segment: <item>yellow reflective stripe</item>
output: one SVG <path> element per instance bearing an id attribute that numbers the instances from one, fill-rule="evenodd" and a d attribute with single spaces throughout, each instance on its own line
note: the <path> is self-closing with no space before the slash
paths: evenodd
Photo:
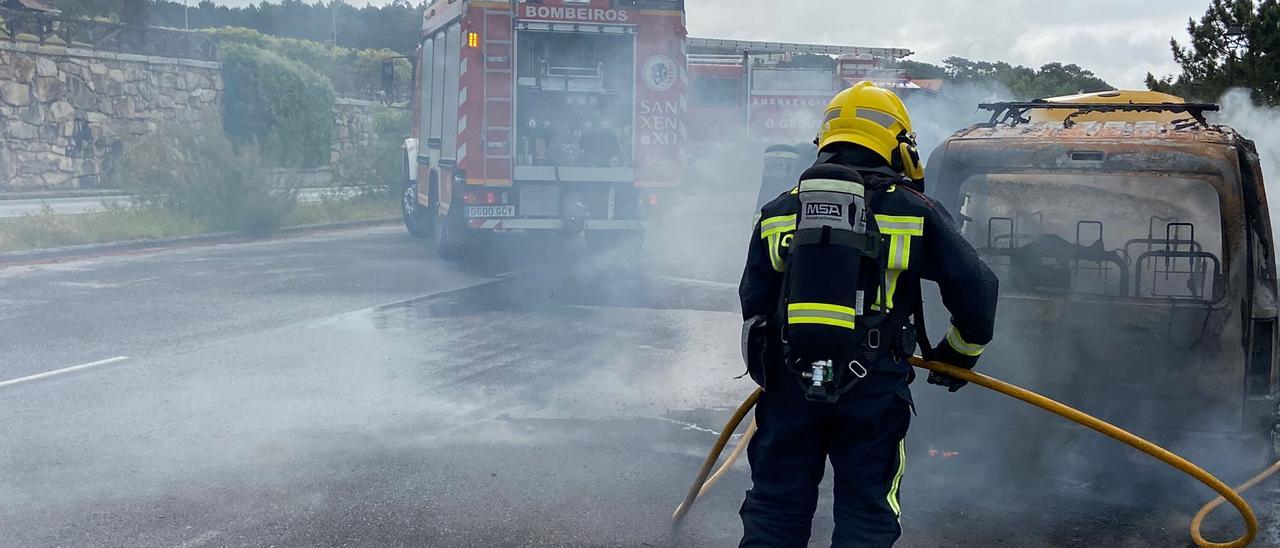
<path id="1" fill-rule="evenodd" d="M 886 274 L 884 298 L 888 303 L 881 303 L 881 297 L 877 294 L 876 306 L 878 310 L 894 308 L 894 297 L 898 281 L 902 273 L 908 269 L 910 258 L 911 236 L 904 234 L 895 234 L 890 237 Z"/>
<path id="2" fill-rule="evenodd" d="M 846 314 L 852 316 L 856 316 L 856 310 L 850 307 L 825 303 L 788 303 L 788 312 L 797 311 L 822 311 Z"/>
<path id="3" fill-rule="evenodd" d="M 824 191 L 845 193 L 860 196 L 864 196 L 864 187 L 861 183 L 831 179 L 809 179 L 800 181 L 799 192 L 814 191 Z"/>
<path id="4" fill-rule="evenodd" d="M 894 306 L 894 297 L 898 280 L 903 271 L 901 270 L 891 270 L 887 272 L 887 285 L 885 293 L 885 299 L 887 300 L 887 309 L 892 309 Z M 877 295 L 877 304 L 876 306 L 878 310 L 886 307 L 882 307 L 879 301 L 880 297 Z"/>
<path id="5" fill-rule="evenodd" d="M 821 324 L 846 328 L 851 330 L 855 329 L 856 310 L 850 307 L 826 303 L 789 303 L 787 307 L 788 324 Z"/>
<path id="6" fill-rule="evenodd" d="M 768 250 L 771 264 L 775 271 L 782 272 L 785 270 L 785 265 L 781 258 L 779 246 L 781 236 L 777 234 L 773 234 L 768 237 L 766 243 Z"/>
<path id="7" fill-rule="evenodd" d="M 797 195 L 799 191 L 799 187 L 797 186 L 798 187 L 794 187 L 790 192 L 791 195 Z"/>
<path id="8" fill-rule="evenodd" d="M 946 340 L 951 348 L 964 356 L 976 357 L 981 355 L 985 349 L 985 345 L 974 344 L 966 342 L 955 327 L 951 326 L 946 334 Z"/>
<path id="9" fill-rule="evenodd" d="M 820 324 L 834 326 L 854 330 L 856 322 L 823 317 L 801 316 L 799 317 L 788 317 L 788 324 Z"/>
<path id="10" fill-rule="evenodd" d="M 899 498 L 899 490 L 902 479 L 905 473 L 905 465 L 906 461 L 905 450 L 905 440 L 899 441 L 898 452 L 898 468 L 891 484 L 890 490 L 886 498 L 891 508 L 897 517 L 901 515 L 901 510 Z"/>
<path id="11" fill-rule="evenodd" d="M 783 232 L 794 231 L 796 226 L 796 214 L 780 216 L 766 218 L 760 221 L 760 230 L 761 238 L 766 238 Z"/>
<path id="12" fill-rule="evenodd" d="M 875 219 L 880 232 L 884 234 L 896 235 L 919 236 L 923 236 L 924 222 L 924 218 L 916 216 L 896 216 L 875 214 Z"/>
<path id="13" fill-rule="evenodd" d="M 892 270 L 906 270 L 909 264 L 911 237 L 907 235 L 899 234 L 891 235 L 888 253 L 887 269 Z"/>

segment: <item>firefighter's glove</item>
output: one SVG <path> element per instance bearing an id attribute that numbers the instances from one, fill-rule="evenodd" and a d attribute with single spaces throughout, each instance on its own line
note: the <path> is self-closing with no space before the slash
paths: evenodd
<path id="1" fill-rule="evenodd" d="M 957 352 L 944 340 L 937 346 L 933 350 L 928 356 L 929 360 L 945 363 L 966 369 L 973 369 L 976 364 L 977 357 L 966 356 Z M 931 371 L 926 381 L 930 384 L 946 387 L 948 391 L 954 393 L 969 383 L 948 375 Z"/>

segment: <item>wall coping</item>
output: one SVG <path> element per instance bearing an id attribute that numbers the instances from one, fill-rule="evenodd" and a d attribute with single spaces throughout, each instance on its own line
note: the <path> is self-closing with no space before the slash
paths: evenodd
<path id="1" fill-rule="evenodd" d="M 334 106 L 346 106 L 367 107 L 379 104 L 379 102 L 338 96 L 339 97 L 335 97 Z"/>
<path id="2" fill-rule="evenodd" d="M 0 41 L 0 50 L 43 55 L 141 63 L 159 65 L 168 65 L 208 69 L 219 69 L 221 65 L 217 62 L 124 53 L 101 51 L 82 48 L 24 42 L 10 42 Z"/>

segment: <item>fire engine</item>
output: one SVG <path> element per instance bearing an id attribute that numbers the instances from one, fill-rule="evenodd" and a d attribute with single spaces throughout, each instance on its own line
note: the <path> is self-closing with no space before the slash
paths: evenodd
<path id="1" fill-rule="evenodd" d="M 905 70 L 887 67 L 914 53 L 908 49 L 690 38 L 688 42 L 690 83 L 689 92 L 689 145 L 695 148 L 741 148 L 747 145 L 808 142 L 817 134 L 827 101 L 837 92 L 859 81 L 868 80 L 907 95 L 927 89 L 911 81 Z M 830 66 L 814 66 L 795 62 L 806 53 L 812 59 L 831 59 Z"/>
<path id="2" fill-rule="evenodd" d="M 683 0 L 434 0 L 424 8 L 421 40 L 414 69 L 412 135 L 405 140 L 403 210 L 406 227 L 414 236 L 434 237 L 441 256 L 453 256 L 491 232 L 522 231 L 586 235 L 586 242 L 606 245 L 641 233 L 648 219 L 659 218 L 673 207 L 692 146 L 807 141 L 815 134 L 827 98 L 858 78 L 908 84 L 879 73 L 881 64 L 911 55 L 909 50 L 688 38 Z M 836 69 L 788 68 L 788 56 L 803 53 L 836 57 Z M 692 99 L 685 93 L 692 77 Z"/>
<path id="3" fill-rule="evenodd" d="M 413 134 L 405 143 L 404 221 L 412 235 L 434 236 L 441 256 L 456 255 L 481 233 L 510 230 L 585 233 L 589 241 L 608 241 L 643 230 L 643 221 L 669 208 L 682 175 L 686 73 L 684 0 L 435 0 L 423 9 L 423 33 L 414 70 Z"/>

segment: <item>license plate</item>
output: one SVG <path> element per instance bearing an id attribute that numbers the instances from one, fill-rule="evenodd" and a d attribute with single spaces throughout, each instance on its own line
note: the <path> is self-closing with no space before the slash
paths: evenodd
<path id="1" fill-rule="evenodd" d="M 500 205 L 498 206 L 468 206 L 467 211 L 467 216 L 471 218 L 500 218 L 515 217 L 516 212 L 514 205 Z"/>

